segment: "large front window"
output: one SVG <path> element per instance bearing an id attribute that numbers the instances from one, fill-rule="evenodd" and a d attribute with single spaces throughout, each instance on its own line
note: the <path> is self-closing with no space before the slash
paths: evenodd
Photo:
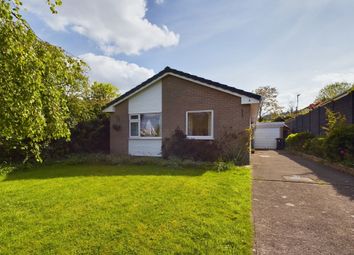
<path id="1" fill-rule="evenodd" d="M 188 111 L 186 114 L 186 121 L 187 137 L 191 138 L 200 139 L 212 139 L 213 137 L 213 111 L 209 110 L 204 110 L 206 111 Z"/>
<path id="2" fill-rule="evenodd" d="M 146 113 L 142 114 L 136 114 L 130 115 L 130 137 L 159 137 L 161 136 L 160 119 L 160 113 Z"/>

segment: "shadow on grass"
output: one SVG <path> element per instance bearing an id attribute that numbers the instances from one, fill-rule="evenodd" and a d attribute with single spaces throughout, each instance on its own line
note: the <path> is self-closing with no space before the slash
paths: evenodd
<path id="1" fill-rule="evenodd" d="M 323 165 L 323 164 L 312 161 L 313 160 L 306 159 L 300 156 L 292 154 L 286 151 L 276 151 L 281 155 L 285 156 L 291 160 L 311 170 L 316 177 L 321 180 L 332 185 L 336 190 L 339 193 L 350 198 L 352 200 L 354 200 L 354 177 L 346 173 L 341 172 L 328 166 Z"/>
<path id="2" fill-rule="evenodd" d="M 208 170 L 200 168 L 176 168 L 167 166 L 149 165 L 114 165 L 90 164 L 70 165 L 58 164 L 56 165 L 41 166 L 35 168 L 18 170 L 8 174 L 3 181 L 25 180 L 38 179 L 68 178 L 77 177 L 98 177 L 121 176 L 190 176 L 190 177 L 203 175 Z"/>

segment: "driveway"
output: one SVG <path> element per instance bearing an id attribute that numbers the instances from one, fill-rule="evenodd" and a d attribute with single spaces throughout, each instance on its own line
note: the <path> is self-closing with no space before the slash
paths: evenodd
<path id="1" fill-rule="evenodd" d="M 255 237 L 254 254 L 354 254 L 354 177 L 336 171 L 330 168 L 285 152 L 269 151 L 258 151 L 252 155 L 253 175 L 253 213 L 255 229 Z"/>

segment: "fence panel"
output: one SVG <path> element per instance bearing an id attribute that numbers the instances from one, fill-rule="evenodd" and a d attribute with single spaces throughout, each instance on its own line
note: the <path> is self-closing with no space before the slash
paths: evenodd
<path id="1" fill-rule="evenodd" d="M 290 129 L 292 133 L 299 132 L 310 132 L 315 135 L 323 135 L 324 131 L 323 127 L 327 126 L 326 108 L 339 113 L 343 114 L 346 118 L 349 124 L 354 124 L 354 92 L 353 92 L 335 101 L 327 103 L 326 105 L 317 108 L 304 115 L 300 115 L 293 119 L 287 120 L 286 123 Z"/>
<path id="2" fill-rule="evenodd" d="M 315 135 L 319 135 L 320 133 L 319 116 L 320 118 L 319 113 L 320 113 L 319 108 L 317 108 L 310 112 L 311 123 L 310 124 L 310 132 Z"/>
<path id="3" fill-rule="evenodd" d="M 336 112 L 340 112 L 341 113 L 345 116 L 348 123 L 352 123 L 353 115 L 353 114 L 352 96 L 348 95 L 335 101 L 333 110 Z"/>
<path id="4" fill-rule="evenodd" d="M 302 132 L 303 128 L 303 119 L 302 115 L 298 116 L 296 118 L 296 132 Z"/>
<path id="5" fill-rule="evenodd" d="M 303 117 L 303 125 L 302 132 L 309 132 L 310 130 L 310 114 L 308 113 L 306 114 L 305 114 L 301 117 Z"/>

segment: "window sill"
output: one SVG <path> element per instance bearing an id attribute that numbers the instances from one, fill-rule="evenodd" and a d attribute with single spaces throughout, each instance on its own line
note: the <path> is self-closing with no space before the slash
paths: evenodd
<path id="1" fill-rule="evenodd" d="M 161 137 L 129 137 L 129 140 L 160 140 L 163 138 Z"/>
<path id="2" fill-rule="evenodd" d="M 210 136 L 187 136 L 187 139 L 203 140 L 214 140 L 214 137 Z"/>

